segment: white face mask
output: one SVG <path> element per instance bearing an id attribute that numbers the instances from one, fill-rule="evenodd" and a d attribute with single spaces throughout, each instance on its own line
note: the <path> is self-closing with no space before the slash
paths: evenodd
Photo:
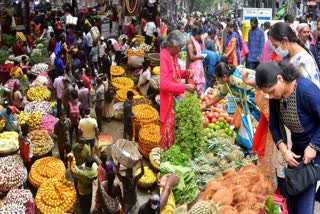
<path id="1" fill-rule="evenodd" d="M 286 50 L 281 49 L 281 47 L 278 47 L 274 49 L 277 55 L 282 57 L 286 57 L 289 53 L 289 52 L 286 48 Z"/>
<path id="2" fill-rule="evenodd" d="M 151 204 L 151 208 L 154 210 L 156 210 L 158 206 L 158 205 Z"/>

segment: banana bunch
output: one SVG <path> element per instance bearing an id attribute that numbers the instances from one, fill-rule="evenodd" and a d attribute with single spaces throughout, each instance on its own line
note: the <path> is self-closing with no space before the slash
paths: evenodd
<path id="1" fill-rule="evenodd" d="M 161 149 L 160 147 L 156 147 L 154 148 L 153 148 L 149 154 L 149 157 L 151 165 L 155 168 L 159 170 L 160 168 L 160 157 Z"/>
<path id="2" fill-rule="evenodd" d="M 124 68 L 120 66 L 114 65 L 113 64 L 110 68 L 110 71 L 111 75 L 116 76 L 120 76 L 124 74 L 125 72 Z"/>
<path id="3" fill-rule="evenodd" d="M 42 113 L 38 112 L 35 112 L 30 114 L 23 111 L 21 111 L 20 114 L 17 114 L 17 118 L 20 124 L 27 123 L 29 124 L 30 128 L 30 130 L 39 130 L 40 128 L 42 117 Z"/>
<path id="4" fill-rule="evenodd" d="M 160 75 L 160 66 L 155 66 L 153 69 L 153 74 L 158 75 Z"/>
<path id="5" fill-rule="evenodd" d="M 151 106 L 146 104 L 140 104 L 132 107 L 132 110 L 134 114 L 138 119 L 140 122 L 145 124 L 154 122 L 158 120 L 159 120 L 159 115 L 157 110 Z"/>
<path id="6" fill-rule="evenodd" d="M 19 147 L 18 136 L 17 132 L 4 132 L 0 134 L 0 154 L 7 154 L 11 152 L 16 151 Z"/>
<path id="7" fill-rule="evenodd" d="M 49 157 L 45 157 L 37 160 L 32 166 L 29 175 L 29 181 L 33 186 L 37 188 L 48 180 L 54 178 L 60 179 L 65 177 L 64 176 L 66 171 L 64 164 L 61 160 L 51 156 Z"/>
<path id="8" fill-rule="evenodd" d="M 146 184 L 150 184 L 155 182 L 157 178 L 155 173 L 147 166 L 144 166 L 144 174 L 139 181 L 140 182 Z M 135 173 L 135 176 L 139 175 L 141 171 L 141 168 L 138 168 Z"/>
<path id="9" fill-rule="evenodd" d="M 119 89 L 126 88 L 132 88 L 134 85 L 134 81 L 132 79 L 125 77 L 117 77 L 112 79 L 112 84 L 115 88 L 119 90 Z"/>
<path id="10" fill-rule="evenodd" d="M 59 179 L 54 178 L 56 179 L 51 179 L 42 184 L 38 190 L 36 196 L 35 200 L 37 205 L 37 213 L 45 214 L 54 213 L 72 213 L 77 200 L 76 191 L 73 183 L 63 178 Z"/>
<path id="11" fill-rule="evenodd" d="M 28 134 L 28 138 L 29 137 L 31 141 L 33 146 L 32 147 L 33 155 L 36 156 L 40 156 L 49 153 L 52 149 L 54 145 L 52 138 L 50 136 L 48 131 L 46 130 L 34 130 Z"/>
<path id="12" fill-rule="evenodd" d="M 122 102 L 126 100 L 127 98 L 127 93 L 128 91 L 132 91 L 134 94 L 134 96 L 140 96 L 138 92 L 139 91 L 137 91 L 133 89 L 123 88 L 121 89 L 116 91 L 116 95 L 115 98 L 120 101 Z"/>
<path id="13" fill-rule="evenodd" d="M 49 100 L 51 96 L 51 94 L 50 90 L 45 87 L 46 86 L 40 85 L 36 85 L 38 86 L 32 87 L 27 91 L 27 97 L 30 101 L 39 100 Z"/>

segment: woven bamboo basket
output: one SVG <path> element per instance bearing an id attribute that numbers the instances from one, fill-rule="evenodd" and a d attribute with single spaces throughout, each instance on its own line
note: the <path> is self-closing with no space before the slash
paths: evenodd
<path id="1" fill-rule="evenodd" d="M 159 147 L 160 139 L 160 126 L 156 124 L 146 124 L 148 125 L 143 125 L 139 131 L 139 149 L 143 156 L 147 158 L 149 158 L 149 154 L 153 148 L 158 147 Z"/>
<path id="2" fill-rule="evenodd" d="M 141 156 L 139 151 L 136 145 L 130 141 L 128 141 L 124 139 L 119 139 L 116 143 L 112 145 L 112 150 L 111 148 L 113 159 L 119 162 L 124 166 L 128 168 L 132 168 L 138 163 L 139 159 Z"/>
<path id="3" fill-rule="evenodd" d="M 156 183 L 157 181 L 157 177 L 155 173 L 156 172 L 153 172 L 154 178 L 151 182 L 148 183 L 141 181 L 143 179 L 138 180 L 137 184 L 139 188 L 147 190 L 152 188 Z M 138 167 L 135 173 L 135 176 L 137 176 L 137 170 L 140 170 L 140 166 L 139 169 Z M 150 170 L 152 169 L 150 168 L 149 168 Z M 146 175 L 146 172 L 145 173 Z"/>
<path id="4" fill-rule="evenodd" d="M 160 66 L 160 54 L 158 53 L 149 53 L 147 57 L 150 61 L 152 66 Z"/>

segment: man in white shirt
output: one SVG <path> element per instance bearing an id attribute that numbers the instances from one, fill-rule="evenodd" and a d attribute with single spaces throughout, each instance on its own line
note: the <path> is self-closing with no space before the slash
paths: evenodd
<path id="1" fill-rule="evenodd" d="M 264 24 L 264 28 L 265 42 L 269 39 L 268 37 L 268 33 L 270 29 L 271 25 L 270 26 L 270 22 L 265 22 Z"/>
<path id="2" fill-rule="evenodd" d="M 65 82 L 65 77 L 61 76 L 60 76 L 56 78 L 55 78 L 53 86 L 55 90 L 57 99 L 57 117 L 60 117 L 62 101 L 62 95 L 65 87 L 64 80 Z"/>
<path id="3" fill-rule="evenodd" d="M 98 68 L 100 72 L 102 72 L 101 69 L 102 59 L 105 54 L 105 50 L 107 46 L 105 42 L 104 41 L 105 38 L 102 35 L 100 38 L 100 42 L 98 44 L 98 53 L 99 51 L 98 56 L 99 56 L 98 61 Z"/>
<path id="4" fill-rule="evenodd" d="M 147 19 L 148 21 L 144 29 L 144 30 L 146 34 L 146 39 L 145 43 L 149 45 L 151 45 L 153 37 L 153 34 L 156 30 L 156 26 L 153 20 L 152 21 L 152 17 L 150 17 Z"/>
<path id="5" fill-rule="evenodd" d="M 89 54 L 91 51 L 91 49 L 93 45 L 93 39 L 90 31 L 90 29 L 86 35 L 87 47 L 87 52 L 88 50 L 87 55 L 87 59 L 89 59 Z"/>

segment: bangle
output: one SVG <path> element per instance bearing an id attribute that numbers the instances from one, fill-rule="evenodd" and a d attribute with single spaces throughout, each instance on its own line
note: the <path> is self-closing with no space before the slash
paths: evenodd
<path id="1" fill-rule="evenodd" d="M 282 155 L 284 158 L 286 154 L 289 150 L 290 149 L 286 149 L 286 151 L 282 153 Z"/>
<path id="2" fill-rule="evenodd" d="M 317 151 L 320 151 L 320 148 L 310 143 L 309 142 L 309 146 L 313 149 Z"/>

